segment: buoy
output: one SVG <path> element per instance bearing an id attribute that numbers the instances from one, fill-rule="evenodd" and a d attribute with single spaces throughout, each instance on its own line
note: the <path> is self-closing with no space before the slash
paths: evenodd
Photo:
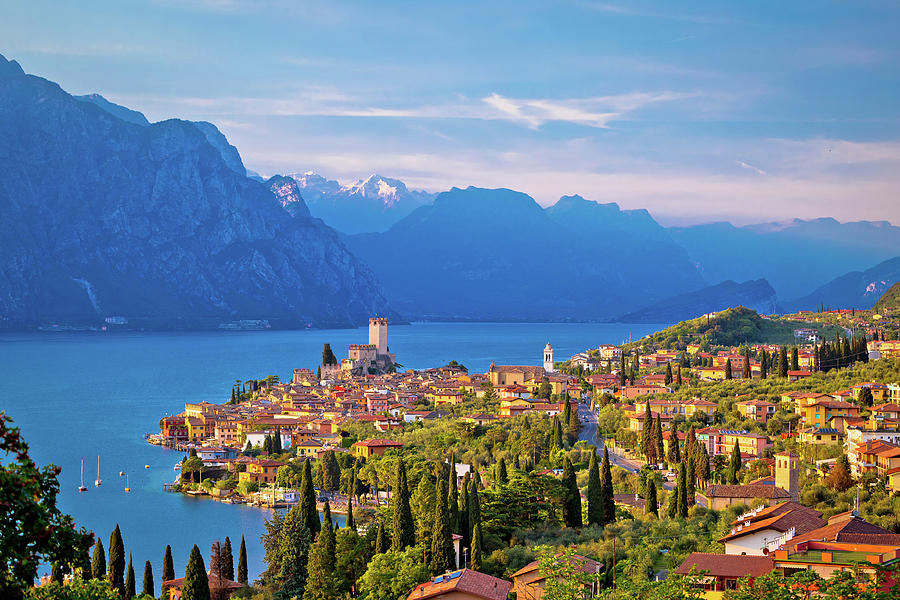
<path id="1" fill-rule="evenodd" d="M 150 465 L 145 465 L 144 467 L 145 469 L 149 469 L 150 467 Z"/>

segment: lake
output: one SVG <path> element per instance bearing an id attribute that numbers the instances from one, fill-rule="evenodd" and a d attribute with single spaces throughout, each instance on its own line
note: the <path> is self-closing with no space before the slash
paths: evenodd
<path id="1" fill-rule="evenodd" d="M 346 356 L 348 343 L 368 343 L 366 328 L 351 330 L 329 330 L 163 333 L 46 333 L 0 334 L 0 378 L 6 387 L 0 405 L 22 430 L 35 460 L 42 465 L 52 462 L 62 467 L 59 505 L 85 527 L 96 532 L 107 547 L 110 533 L 118 522 L 128 551 L 132 554 L 140 588 L 144 561 L 152 561 L 158 591 L 164 546 L 171 543 L 177 576 L 182 576 L 192 544 L 198 545 L 207 561 L 212 542 L 230 536 L 236 558 L 242 533 L 247 540 L 249 575 L 255 579 L 264 568 L 260 536 L 271 511 L 162 492 L 163 483 L 175 480 L 173 466 L 183 454 L 147 444 L 141 435 L 157 431 L 160 417 L 182 412 L 185 402 L 207 401 L 217 403 L 228 401 L 234 379 L 261 378 L 274 373 L 286 381 L 295 367 L 315 368 L 320 361 L 323 343 L 330 343 L 339 359 Z M 557 361 L 602 343 L 617 343 L 661 329 L 662 325 L 574 324 L 417 323 L 388 328 L 388 345 L 405 368 L 425 369 L 457 360 L 474 372 L 485 372 L 490 363 L 541 365 L 543 346 L 550 341 Z M 81 460 L 88 492 L 78 493 Z M 103 486 L 94 487 L 99 454 Z M 124 493 L 125 480 L 118 472 L 127 472 L 131 493 Z"/>

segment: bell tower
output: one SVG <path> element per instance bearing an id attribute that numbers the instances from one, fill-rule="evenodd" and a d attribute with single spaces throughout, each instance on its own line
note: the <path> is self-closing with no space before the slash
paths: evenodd
<path id="1" fill-rule="evenodd" d="M 791 501 L 795 502 L 799 502 L 799 455 L 788 451 L 784 451 L 775 455 L 775 485 L 783 489 L 789 493 Z"/>
<path id="2" fill-rule="evenodd" d="M 550 373 L 554 372 L 554 352 L 549 342 L 548 342 L 544 348 L 543 359 L 543 368 L 546 373 Z"/>

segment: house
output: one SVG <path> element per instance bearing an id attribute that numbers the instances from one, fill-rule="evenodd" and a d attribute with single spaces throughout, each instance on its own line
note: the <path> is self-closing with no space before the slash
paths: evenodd
<path id="1" fill-rule="evenodd" d="M 865 388 L 869 389 L 875 402 L 883 402 L 888 394 L 888 386 L 884 384 L 875 382 L 861 382 L 851 387 L 851 394 L 853 399 L 857 400 L 861 391 Z"/>
<path id="2" fill-rule="evenodd" d="M 286 464 L 282 462 L 264 459 L 254 459 L 246 463 L 246 470 L 238 474 L 238 481 L 241 483 L 248 482 L 263 483 L 267 484 L 275 482 L 278 468 Z"/>
<path id="3" fill-rule="evenodd" d="M 885 420 L 896 420 L 900 419 L 900 404 L 891 402 L 878 405 L 871 407 L 872 416 L 876 419 Z"/>
<path id="4" fill-rule="evenodd" d="M 519 385 L 523 384 L 527 381 L 535 381 L 540 382 L 545 375 L 543 366 L 496 366 L 492 363 L 489 368 L 487 375 L 490 382 L 494 387 L 510 385 Z"/>
<path id="5" fill-rule="evenodd" d="M 546 579 L 540 572 L 538 561 L 533 561 L 511 575 L 513 582 L 512 589 L 517 598 L 532 600 L 541 600 Z M 603 568 L 603 564 L 580 555 L 572 555 L 572 564 L 579 570 L 588 574 L 597 574 Z M 583 598 L 593 598 L 598 590 L 596 585 L 586 585 Z"/>
<path id="6" fill-rule="evenodd" d="M 710 457 L 717 455 L 730 455 L 736 443 L 742 455 L 758 458 L 762 457 L 768 447 L 772 445 L 768 437 L 763 435 L 741 430 L 720 430 L 712 428 L 702 428 L 696 432 L 697 440 L 706 444 L 708 453 Z"/>
<path id="7" fill-rule="evenodd" d="M 754 420 L 765 424 L 776 412 L 776 406 L 772 403 L 764 400 L 754 399 L 752 400 L 747 400 L 736 403 L 738 411 L 744 418 Z"/>
<path id="8" fill-rule="evenodd" d="M 244 587 L 244 585 L 232 580 L 226 579 L 220 579 L 213 574 L 207 574 L 210 590 L 221 591 L 222 593 L 220 597 L 229 598 L 238 590 Z M 164 592 L 168 590 L 168 596 L 169 600 L 181 600 L 185 578 L 184 577 L 162 582 L 162 588 Z"/>
<path id="9" fill-rule="evenodd" d="M 663 385 L 653 384 L 635 384 L 637 385 L 626 386 L 620 389 L 620 395 L 622 398 L 631 399 L 646 395 L 657 394 L 667 394 L 672 393 L 671 389 Z"/>
<path id="10" fill-rule="evenodd" d="M 815 427 L 825 427 L 829 420 L 835 417 L 859 417 L 859 407 L 854 404 L 828 398 L 830 399 L 820 399 L 808 404 L 802 409 L 801 416 L 801 420 L 805 425 Z"/>
<path id="11" fill-rule="evenodd" d="M 789 370 L 787 372 L 788 380 L 792 382 L 807 378 L 811 376 L 813 372 L 806 370 Z"/>
<path id="12" fill-rule="evenodd" d="M 735 504 L 742 504 L 750 506 L 759 501 L 768 506 L 789 500 L 797 503 L 799 499 L 799 455 L 785 451 L 775 455 L 775 470 L 774 485 L 763 482 L 755 482 L 745 485 L 711 485 L 695 494 L 697 504 L 709 509 L 721 510 Z"/>
<path id="13" fill-rule="evenodd" d="M 475 424 L 482 426 L 490 425 L 498 418 L 494 415 L 485 413 L 478 413 L 474 414 L 465 416 L 461 419 L 463 422 Z"/>
<path id="14" fill-rule="evenodd" d="M 432 598 L 451 600 L 506 600 L 511 587 L 510 582 L 470 569 L 463 569 L 436 576 L 433 580 L 415 586 L 407 597 L 407 600 L 424 600 Z"/>
<path id="15" fill-rule="evenodd" d="M 799 442 L 803 444 L 827 445 L 838 444 L 841 440 L 841 434 L 836 428 L 825 428 L 811 427 L 799 431 Z"/>
<path id="16" fill-rule="evenodd" d="M 391 440 L 383 439 L 370 439 L 357 442 L 353 444 L 352 449 L 356 457 L 367 459 L 372 456 L 383 456 L 387 451 L 402 448 L 402 443 Z"/>
<path id="17" fill-rule="evenodd" d="M 311 438 L 301 442 L 295 446 L 296 455 L 301 458 L 315 458 L 318 452 L 322 447 L 322 443 L 319 439 Z"/>
<path id="18" fill-rule="evenodd" d="M 752 580 L 773 570 L 773 560 L 767 556 L 734 555 L 694 552 L 687 557 L 674 573 L 681 575 L 700 574 L 698 586 L 709 593 L 703 595 L 708 598 L 721 598 L 721 592 L 737 589 L 739 579 L 749 577 L 752 585 Z"/>
<path id="19" fill-rule="evenodd" d="M 725 553 L 731 555 L 742 555 L 763 556 L 768 554 L 797 535 L 802 535 L 819 528 L 827 524 L 820 512 L 791 501 L 786 501 L 767 507 L 759 507 L 737 517 L 732 523 L 732 531 L 717 541 L 725 546 Z"/>
<path id="20" fill-rule="evenodd" d="M 624 494 L 614 494 L 613 498 L 615 506 L 620 506 L 630 511 L 635 514 L 643 514 L 646 509 L 646 500 L 638 496 L 638 494 Z"/>

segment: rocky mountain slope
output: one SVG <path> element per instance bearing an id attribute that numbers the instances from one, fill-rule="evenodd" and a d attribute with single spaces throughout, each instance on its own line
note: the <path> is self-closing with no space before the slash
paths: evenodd
<path id="1" fill-rule="evenodd" d="M 361 324 L 370 314 L 392 314 L 374 276 L 344 246 L 336 233 L 314 218 L 287 215 L 266 185 L 246 177 L 239 156 L 215 128 L 176 119 L 147 125 L 121 119 L 98 102 L 75 99 L 51 81 L 25 74 L 17 63 L 0 57 L 0 223 L 0 328 L 28 328 L 55 323 L 94 325 L 111 316 L 125 316 L 133 325 L 151 327 L 214 327 L 220 322 L 238 319 L 268 319 L 275 327 L 346 326 Z"/>
<path id="2" fill-rule="evenodd" d="M 870 309 L 890 287 L 900 280 L 900 255 L 863 271 L 854 271 L 843 275 L 819 287 L 808 295 L 784 303 L 784 308 L 789 311 L 804 310 L 818 310 L 823 306 L 830 308 L 847 308 Z"/>

